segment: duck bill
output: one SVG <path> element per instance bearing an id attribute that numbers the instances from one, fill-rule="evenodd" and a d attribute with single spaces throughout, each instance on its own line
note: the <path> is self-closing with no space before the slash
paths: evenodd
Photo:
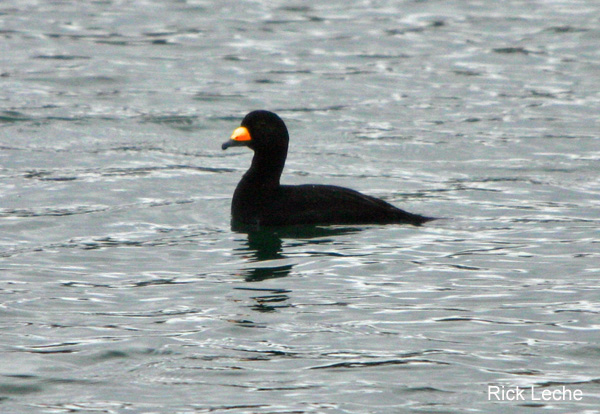
<path id="1" fill-rule="evenodd" d="M 248 146 L 251 141 L 251 137 L 249 132 L 247 128 L 243 127 L 238 127 L 240 128 L 235 129 L 231 136 L 229 140 L 222 144 L 222 149 L 225 150 L 230 147 L 243 146 Z"/>

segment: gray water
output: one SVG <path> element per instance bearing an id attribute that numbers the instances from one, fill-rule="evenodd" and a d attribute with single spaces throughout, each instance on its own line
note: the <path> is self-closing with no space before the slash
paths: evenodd
<path id="1" fill-rule="evenodd" d="M 12 0 L 0 5 L 0 413 L 504 413 L 509 412 L 600 413 L 600 233 L 600 144 L 600 3 L 592 0 L 518 1 L 115 1 L 73 2 Z M 384 199 L 407 210 L 441 218 L 420 228 L 402 225 L 337 227 L 244 234 L 230 230 L 230 196 L 252 157 L 248 149 L 219 150 L 246 112 L 260 107 L 278 112 L 290 128 L 291 146 L 283 182 L 345 185 Z M 527 390 L 523 398 L 502 401 L 489 392 Z M 540 399 L 543 391 L 554 392 L 551 400 Z"/>

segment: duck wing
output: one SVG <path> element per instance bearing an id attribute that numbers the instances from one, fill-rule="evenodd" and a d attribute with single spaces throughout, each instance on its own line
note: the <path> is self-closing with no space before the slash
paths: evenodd
<path id="1" fill-rule="evenodd" d="M 278 194 L 269 206 L 268 213 L 261 221 L 265 225 L 320 224 L 377 224 L 404 223 L 418 225 L 433 219 L 428 217 L 410 213 L 400 209 L 382 200 L 348 188 L 329 185 L 320 185 L 309 184 L 293 186 L 287 185 L 280 186 Z"/>

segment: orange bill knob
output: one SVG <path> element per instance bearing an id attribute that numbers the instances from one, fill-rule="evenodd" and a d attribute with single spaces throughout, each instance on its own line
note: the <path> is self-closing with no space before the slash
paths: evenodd
<path id="1" fill-rule="evenodd" d="M 233 131 L 232 135 L 228 141 L 222 144 L 222 149 L 224 150 L 230 147 L 237 146 L 246 146 L 251 141 L 251 137 L 249 132 L 247 128 L 243 127 L 239 127 Z"/>

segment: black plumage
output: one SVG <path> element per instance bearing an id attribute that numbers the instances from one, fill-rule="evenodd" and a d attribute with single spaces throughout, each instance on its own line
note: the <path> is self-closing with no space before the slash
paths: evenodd
<path id="1" fill-rule="evenodd" d="M 432 218 L 406 212 L 380 199 L 346 188 L 336 186 L 311 184 L 303 185 L 280 185 L 280 179 L 287 156 L 289 137 L 287 128 L 279 116 L 269 111 L 259 110 L 246 115 L 239 128 L 235 130 L 230 140 L 223 144 L 223 149 L 233 146 L 247 146 L 255 152 L 250 168 L 243 176 L 234 193 L 232 203 L 232 220 L 234 224 L 258 226 L 276 226 L 309 224 L 318 225 L 349 224 L 381 224 L 404 223 L 415 225 L 421 225 Z"/>

